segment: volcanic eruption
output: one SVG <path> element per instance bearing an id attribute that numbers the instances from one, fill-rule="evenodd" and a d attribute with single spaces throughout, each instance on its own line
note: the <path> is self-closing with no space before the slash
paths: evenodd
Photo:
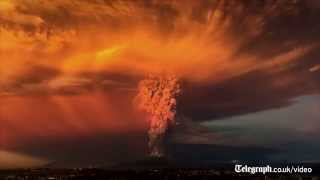
<path id="1" fill-rule="evenodd" d="M 46 159 L 70 163 L 87 163 L 87 155 L 91 152 L 96 157 L 89 157 L 93 161 L 101 161 L 112 162 L 135 159 L 144 156 L 146 125 L 150 127 L 148 132 L 150 153 L 153 157 L 168 156 L 166 150 L 168 139 L 173 160 L 180 159 L 173 154 L 177 144 L 216 144 L 224 141 L 224 134 L 219 134 L 226 129 L 211 129 L 212 135 L 202 130 L 202 125 L 207 122 L 279 108 L 293 105 L 296 97 L 319 93 L 320 87 L 319 79 L 320 27 L 317 22 L 320 16 L 320 0 L 263 0 L 259 1 L 221 0 L 196 0 L 192 1 L 170 0 L 51 0 L 0 0 L 0 95 L 1 99 L 0 114 L 0 149 L 14 153 L 23 153 L 42 156 Z M 301 132 L 317 132 L 313 123 L 301 127 Z M 69 151 L 69 147 L 80 151 L 69 156 L 64 156 Z M 62 148 L 55 148 L 59 139 Z M 135 113 L 136 107 L 145 113 Z M 133 96 L 137 100 L 132 107 Z M 141 81 L 137 89 L 137 80 Z M 102 145 L 93 146 L 96 142 Z M 177 120 L 180 125 L 175 127 Z"/>
<path id="2" fill-rule="evenodd" d="M 138 94 L 136 97 L 136 99 L 139 109 L 146 111 L 150 116 L 150 125 L 148 133 L 149 137 L 150 156 L 155 157 L 160 157 L 165 156 L 164 142 L 166 134 L 169 128 L 173 127 L 175 125 L 175 121 L 177 109 L 177 98 L 181 91 L 179 82 L 177 77 L 173 75 L 165 75 L 161 76 L 150 76 L 146 79 L 141 81 L 138 86 Z"/>

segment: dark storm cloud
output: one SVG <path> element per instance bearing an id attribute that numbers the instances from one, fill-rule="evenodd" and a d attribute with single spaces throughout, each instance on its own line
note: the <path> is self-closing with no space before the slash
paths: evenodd
<path id="1" fill-rule="evenodd" d="M 291 104 L 293 98 L 309 94 L 320 93 L 320 77 L 318 73 L 312 73 L 302 64 L 298 64 L 297 66 L 289 70 L 270 75 L 258 71 L 249 73 L 244 75 L 219 84 L 200 86 L 194 85 L 185 85 L 187 86 L 181 99 L 181 109 L 183 113 L 191 117 L 195 120 L 211 120 L 217 118 L 226 118 L 232 116 L 252 113 L 265 110 L 285 107 Z"/>
<path id="2" fill-rule="evenodd" d="M 299 58 L 294 63 L 290 63 L 284 68 L 279 65 L 271 68 L 249 72 L 220 83 L 194 84 L 186 83 L 183 96 L 181 99 L 181 105 L 183 113 L 191 117 L 195 120 L 211 120 L 217 118 L 226 118 L 232 116 L 244 114 L 271 109 L 285 107 L 292 103 L 292 99 L 298 96 L 320 92 L 320 75 L 318 71 L 312 72 L 312 68 L 316 69 L 320 56 L 319 47 L 317 47 Z M 320 39 L 320 26 L 316 23 L 320 15 L 318 10 L 317 1 L 274 1 L 275 5 L 274 11 L 267 13 L 268 18 L 264 23 L 262 33 L 251 40 L 246 44 L 242 46 L 239 51 L 244 52 L 259 53 L 261 63 L 265 58 L 271 58 L 296 47 L 302 44 L 314 44 Z M 270 1 L 257 1 L 257 3 L 251 3 L 247 8 L 258 5 L 257 12 L 262 11 L 265 3 L 270 3 Z M 242 30 L 235 27 L 234 30 L 241 34 Z M 235 61 L 238 56 L 234 55 Z"/>

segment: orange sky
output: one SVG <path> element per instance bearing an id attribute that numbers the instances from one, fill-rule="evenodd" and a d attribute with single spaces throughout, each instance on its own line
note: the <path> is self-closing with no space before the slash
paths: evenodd
<path id="1" fill-rule="evenodd" d="M 146 121 L 144 121 L 142 116 L 130 110 L 131 104 L 125 103 L 131 99 L 129 97 L 111 96 L 101 93 L 92 93 L 92 94 L 69 96 L 37 96 L 15 97 L 5 97 L 0 100 L 3 104 L 0 109 L 1 131 L 1 143 L 2 147 L 15 147 L 15 142 L 21 143 L 25 140 L 29 140 L 48 137 L 64 137 L 83 136 L 104 133 L 110 134 L 117 133 L 127 133 L 137 131 L 142 131 L 146 129 Z"/>

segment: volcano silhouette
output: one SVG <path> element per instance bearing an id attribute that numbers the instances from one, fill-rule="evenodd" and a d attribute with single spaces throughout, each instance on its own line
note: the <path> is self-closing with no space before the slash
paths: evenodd
<path id="1" fill-rule="evenodd" d="M 204 144 L 177 144 L 172 146 L 173 150 L 171 150 L 170 156 L 158 157 L 148 157 L 144 159 L 139 160 L 130 162 L 126 162 L 117 164 L 114 168 L 127 169 L 143 168 L 144 169 L 171 168 L 209 168 L 224 167 L 227 165 L 234 165 L 234 162 L 257 163 L 265 162 L 269 162 L 267 157 L 279 151 L 267 148 L 255 147 L 246 147 L 224 146 Z"/>
<path id="2" fill-rule="evenodd" d="M 147 157 L 144 159 L 139 160 L 131 162 L 126 162 L 118 164 L 111 168 L 120 169 L 142 169 L 148 169 L 167 168 L 174 168 L 179 167 L 179 163 L 174 160 L 164 157 L 155 157 L 149 156 L 151 157 Z"/>

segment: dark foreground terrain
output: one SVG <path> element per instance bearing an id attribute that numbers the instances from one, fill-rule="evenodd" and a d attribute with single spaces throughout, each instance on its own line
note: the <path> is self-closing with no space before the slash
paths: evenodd
<path id="1" fill-rule="evenodd" d="M 250 177 L 256 179 L 304 179 L 317 180 L 320 173 L 319 164 L 304 164 L 305 167 L 313 167 L 313 172 L 309 174 L 289 174 L 285 173 L 279 174 L 266 174 L 258 173 L 254 174 L 244 173 L 236 173 L 234 169 L 235 165 L 231 163 L 225 164 L 210 164 L 185 163 L 165 158 L 147 158 L 139 161 L 121 163 L 111 167 L 106 167 L 102 166 L 99 168 L 69 168 L 63 169 L 55 167 L 51 164 L 45 167 L 37 169 L 0 170 L 0 180 L 65 180 L 82 179 L 86 180 L 90 179 L 117 180 L 135 179 L 139 180 L 143 179 L 154 180 L 173 180 L 198 179 L 209 180 L 218 178 L 237 179 L 244 177 Z M 272 164 L 273 167 L 283 167 L 290 164 Z"/>
<path id="2" fill-rule="evenodd" d="M 218 178 L 239 179 L 245 177 L 250 177 L 254 179 L 309 179 L 316 180 L 320 178 L 314 176 L 292 175 L 261 175 L 237 174 L 231 171 L 225 170 L 226 171 L 221 170 L 187 169 L 160 169 L 138 170 L 139 169 L 131 170 L 114 170 L 92 169 L 22 169 L 20 170 L 4 170 L 0 171 L 0 179 L 4 180 L 66 180 L 81 179 L 86 180 L 90 179 L 117 180 L 135 179 L 139 180 L 144 179 L 155 180 L 170 179 L 177 179 L 181 180 L 188 179 L 198 179 L 209 180 Z"/>

